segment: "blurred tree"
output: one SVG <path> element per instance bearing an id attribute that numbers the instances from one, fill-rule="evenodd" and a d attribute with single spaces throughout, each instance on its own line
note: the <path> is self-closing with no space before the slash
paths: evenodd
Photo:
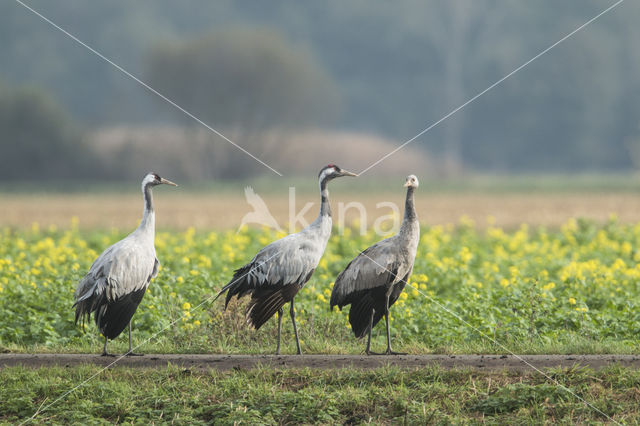
<path id="1" fill-rule="evenodd" d="M 41 89 L 31 88 L 9 89 L 0 87 L 0 127 L 3 133 L 0 143 L 0 179 L 41 180 L 73 178 L 81 176 L 100 176 L 100 169 L 92 152 L 83 142 L 81 132 L 61 107 Z"/>
<path id="2" fill-rule="evenodd" d="M 257 54 L 271 38 L 294 56 L 314 61 L 299 45 L 308 46 L 339 88 L 341 111 L 334 126 L 355 131 L 375 132 L 401 141 L 406 140 L 612 4 L 602 0 L 541 0 L 530 3 L 516 0 L 400 0 L 392 2 L 348 1 L 302 2 L 298 0 L 246 1 L 164 0 L 85 2 L 78 0 L 30 0 L 32 6 L 139 77 L 152 71 L 148 47 L 160 40 L 192 40 L 215 28 L 246 27 L 226 36 L 228 46 L 242 46 L 255 54 L 239 55 L 231 62 L 220 62 L 206 72 L 225 70 L 245 82 L 250 71 L 259 76 L 262 71 L 246 65 L 247 57 L 264 62 L 264 55 Z M 626 1 L 416 141 L 416 145 L 477 171 L 540 171 L 630 170 L 632 165 L 625 141 L 637 137 L 640 112 L 640 24 L 640 3 Z M 181 114 L 158 114 L 150 95 L 133 82 L 14 2 L 0 2 L 0 71 L 11 85 L 34 84 L 46 88 L 73 116 L 87 125 L 110 126 L 126 123 L 139 125 L 174 124 Z M 225 86 L 226 81 L 196 74 L 204 84 L 193 85 L 191 97 L 202 97 L 188 109 L 231 132 L 273 121 L 269 95 L 256 89 L 257 81 L 239 87 Z M 215 158 L 202 155 L 220 174 L 231 152 L 221 151 L 223 143 L 203 144 L 203 151 L 217 149 Z M 229 135 L 258 154 L 272 146 L 245 140 L 245 135 Z M 241 122 L 223 115 L 245 110 L 248 103 L 253 112 Z M 198 44 L 194 41 L 161 46 L 157 49 L 184 48 Z M 228 95 L 247 93 L 262 101 L 254 104 L 244 96 L 229 99 Z M 204 47 L 220 46 L 211 35 Z M 220 109 L 213 115 L 205 111 L 214 103 Z M 180 64 L 171 68 L 176 72 L 175 85 L 182 71 Z M 293 83 L 307 74 L 287 76 Z M 322 112 L 304 115 L 322 120 Z M 252 38 L 263 47 L 246 46 Z M 274 28 L 278 33 L 248 28 Z M 295 39 L 295 46 L 282 41 Z"/>
<path id="3" fill-rule="evenodd" d="M 259 140 L 264 131 L 276 128 L 296 128 L 325 125 L 335 117 L 339 101 L 338 93 L 332 81 L 307 50 L 289 44 L 277 33 L 271 30 L 251 28 L 221 31 L 196 39 L 179 42 L 158 44 L 150 53 L 146 68 L 146 77 L 152 86 L 209 124 L 219 129 L 233 140 L 251 152 L 264 158 L 275 157 L 278 153 L 267 153 L 273 146 L 266 146 Z M 223 145 L 226 159 L 224 164 L 216 163 L 215 176 L 235 177 L 244 175 L 252 170 L 262 172 L 252 159 L 247 161 L 246 155 Z"/>

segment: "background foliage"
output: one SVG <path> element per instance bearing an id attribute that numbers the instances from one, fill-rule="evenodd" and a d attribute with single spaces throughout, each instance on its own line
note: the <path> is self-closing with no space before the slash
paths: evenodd
<path id="1" fill-rule="evenodd" d="M 287 124 L 337 128 L 381 134 L 402 141 L 410 137 L 612 4 L 601 0 L 540 1 L 534 2 L 471 0 L 381 3 L 332 1 L 316 4 L 284 0 L 264 4 L 260 2 L 144 1 L 132 3 L 121 0 L 93 3 L 64 0 L 55 3 L 34 0 L 30 4 L 138 76 L 148 77 L 216 126 L 242 125 L 242 131 L 253 131 L 256 122 L 266 127 L 282 124 L 282 108 L 288 106 L 297 116 L 287 114 Z M 547 171 L 622 170 L 637 166 L 640 135 L 640 50 L 636 49 L 640 8 L 636 2 L 626 2 L 541 58 L 422 138 L 420 146 L 449 161 L 479 171 Z M 0 54 L 4 59 L 0 77 L 13 86 L 25 84 L 41 87 L 51 93 L 78 122 L 90 129 L 121 124 L 148 125 L 184 123 L 184 117 L 134 83 L 15 3 L 5 1 L 0 7 Z M 186 62 L 184 67 L 169 67 L 173 58 L 184 58 L 197 46 L 205 46 L 208 53 Z M 171 70 L 168 84 L 160 81 L 154 75 Z M 270 86 L 272 76 L 285 79 Z M 259 165 L 250 165 L 250 170 L 262 172 Z"/>

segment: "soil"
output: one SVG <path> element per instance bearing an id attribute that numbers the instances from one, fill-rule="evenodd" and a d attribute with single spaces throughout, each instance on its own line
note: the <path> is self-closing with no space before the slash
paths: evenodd
<path id="1" fill-rule="evenodd" d="M 498 370 L 525 371 L 534 369 L 581 366 L 599 369 L 612 365 L 640 369 L 640 355 L 524 355 L 520 356 L 504 355 L 394 355 L 390 356 L 338 355 L 220 355 L 198 354 L 151 354 L 135 357 L 105 357 L 89 354 L 14 354 L 0 354 L 0 368 L 19 365 L 32 368 L 57 366 L 70 367 L 85 364 L 91 364 L 108 367 L 112 365 L 126 367 L 164 368 L 171 365 L 187 369 L 243 370 L 261 366 L 281 368 L 318 368 L 322 369 L 345 368 L 370 369 L 387 366 L 397 366 L 410 369 L 436 365 L 446 369 L 457 368 L 467 368 L 479 370 Z"/>

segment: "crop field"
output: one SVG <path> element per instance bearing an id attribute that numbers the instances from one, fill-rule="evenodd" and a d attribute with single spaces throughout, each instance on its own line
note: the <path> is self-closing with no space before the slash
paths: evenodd
<path id="1" fill-rule="evenodd" d="M 631 193 L 518 194 L 417 193 L 418 210 L 423 226 L 413 276 L 400 299 L 391 309 L 391 332 L 395 350 L 413 354 L 635 354 L 640 346 L 640 231 L 638 197 Z M 614 366 L 596 371 L 587 368 L 544 369 L 548 377 L 535 372 L 504 372 L 428 367 L 413 371 L 390 366 L 369 371 L 349 369 L 325 371 L 296 368 L 263 367 L 228 371 L 191 371 L 183 368 L 102 370 L 97 366 L 0 368 L 0 422 L 24 421 L 37 412 L 36 422 L 145 422 L 279 424 L 307 423 L 431 423 L 438 422 L 537 423 L 617 421 L 632 423 L 639 420 L 637 387 L 640 381 L 636 370 Z M 89 196 L 85 194 L 4 194 L 0 215 L 0 352 L 73 353 L 101 353 L 103 340 L 93 324 L 74 325 L 73 290 L 98 254 L 136 226 L 141 212 L 140 194 Z M 139 353 L 271 354 L 275 351 L 276 323 L 273 319 L 258 331 L 248 329 L 243 316 L 247 299 L 234 300 L 225 312 L 221 300 L 213 301 L 215 294 L 261 247 L 286 233 L 253 227 L 236 231 L 240 216 L 251 210 L 241 195 L 224 193 L 210 199 L 194 193 L 180 195 L 158 190 L 156 248 L 162 266 L 133 319 L 133 343 Z M 316 273 L 295 299 L 303 354 L 362 354 L 365 342 L 354 338 L 347 322 L 348 309 L 330 311 L 328 302 L 335 277 L 358 252 L 382 238 L 371 231 L 360 236 L 358 222 L 350 219 L 342 234 L 336 227 Z M 267 193 L 265 200 L 280 223 L 286 222 L 286 197 Z M 295 354 L 293 334 L 287 314 L 283 322 L 283 354 Z M 402 203 L 403 195 L 387 192 L 374 197 L 370 193 L 360 194 L 368 209 L 375 209 L 375 197 Z M 386 347 L 383 321 L 373 331 L 372 351 Z M 110 352 L 125 353 L 128 343 L 126 333 L 108 344 Z M 332 191 L 334 214 L 340 201 L 351 201 L 355 194 Z M 317 198 L 306 192 L 297 199 L 300 205 Z M 312 208 L 306 220 L 316 215 Z"/>
<path id="2" fill-rule="evenodd" d="M 640 224 L 620 224 L 613 218 L 601 226 L 585 220 L 570 220 L 555 232 L 523 225 L 512 232 L 493 225 L 479 231 L 468 218 L 454 226 L 424 227 L 411 282 L 391 311 L 391 323 L 396 349 L 416 353 L 505 352 L 503 345 L 511 350 L 530 353 L 577 352 L 587 353 L 608 352 L 630 353 L 638 348 L 640 332 L 640 264 Z M 223 231 L 197 232 L 192 228 L 182 231 L 161 231 L 156 234 L 156 248 L 162 267 L 134 317 L 134 343 L 151 352 L 269 353 L 275 349 L 275 320 L 256 332 L 245 327 L 242 311 L 246 299 L 235 302 L 223 313 L 221 300 L 212 302 L 214 294 L 230 279 L 233 270 L 247 262 L 260 247 L 283 235 L 269 230 Z M 73 290 L 101 250 L 124 236 L 120 231 L 93 231 L 42 229 L 35 225 L 30 229 L 2 228 L 0 251 L 0 345 L 9 350 L 99 352 L 101 341 L 92 323 L 84 329 L 73 324 Z M 372 234 L 357 236 L 355 230 L 347 227 L 343 236 L 333 236 L 314 276 L 296 298 L 303 351 L 318 353 L 361 353 L 363 344 L 350 335 L 347 310 L 330 312 L 328 301 L 334 279 L 353 257 L 380 237 Z M 294 351 L 288 322 L 284 321 L 284 352 Z M 374 345 L 383 346 L 384 326 L 374 329 Z M 127 340 L 124 335 L 112 345 L 115 350 L 123 350 Z"/>

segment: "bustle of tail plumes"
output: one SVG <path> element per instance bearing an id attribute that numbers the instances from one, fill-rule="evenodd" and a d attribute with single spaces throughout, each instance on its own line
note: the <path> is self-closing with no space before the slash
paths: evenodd
<path id="1" fill-rule="evenodd" d="M 227 291 L 224 308 L 225 311 L 232 297 L 236 295 L 240 298 L 250 293 L 255 290 L 255 286 L 251 284 L 248 278 L 253 265 L 250 263 L 235 270 L 232 278 L 218 293 L 214 299 L 214 301 Z"/>
<path id="2" fill-rule="evenodd" d="M 372 311 L 375 310 L 372 326 L 374 327 L 381 319 L 384 315 L 385 306 L 378 301 L 385 298 L 381 297 L 387 290 L 383 287 L 377 288 L 358 291 L 349 294 L 342 298 L 332 297 L 330 304 L 331 309 L 336 305 L 340 310 L 347 305 L 351 305 L 349 313 L 349 321 L 352 330 L 356 338 L 362 338 L 368 333 L 371 320 Z"/>
<path id="3" fill-rule="evenodd" d="M 92 313 L 96 324 L 102 335 L 112 340 L 119 335 L 129 323 L 134 314 L 146 291 L 147 285 L 141 288 L 112 301 L 107 300 L 105 291 L 100 291 L 100 287 L 98 287 L 82 294 L 83 286 L 76 295 L 77 299 L 73 306 L 76 307 L 75 320 L 76 325 L 79 321 L 84 329 L 86 322 L 90 321 Z"/>
<path id="4" fill-rule="evenodd" d="M 270 318 L 296 295 L 300 288 L 299 284 L 289 284 L 275 283 L 259 286 L 255 281 L 250 279 L 250 272 L 253 265 L 248 264 L 234 271 L 234 277 L 219 292 L 216 296 L 215 300 L 226 292 L 225 303 L 225 310 L 233 296 L 240 298 L 250 294 L 251 298 L 246 311 L 246 319 L 248 324 L 256 329 L 258 329 Z"/>
<path id="5" fill-rule="evenodd" d="M 298 292 L 300 288 L 297 284 L 291 284 L 280 287 L 274 288 L 267 288 L 254 291 L 246 312 L 247 323 L 257 330 L 287 303 L 291 301 Z"/>

